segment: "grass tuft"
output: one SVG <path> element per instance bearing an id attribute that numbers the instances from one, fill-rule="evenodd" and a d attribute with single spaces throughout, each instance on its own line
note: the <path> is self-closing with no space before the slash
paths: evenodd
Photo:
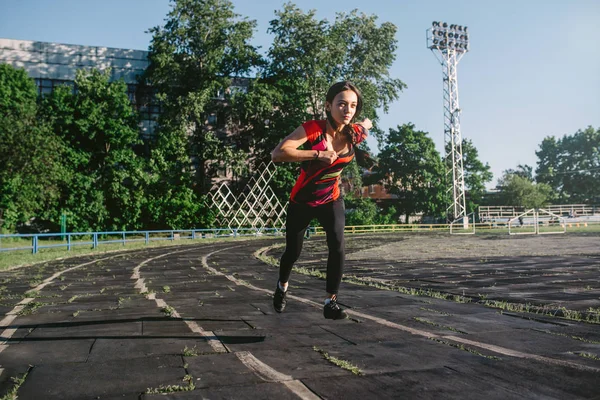
<path id="1" fill-rule="evenodd" d="M 313 346 L 313 350 L 321 354 L 323 357 L 325 359 L 331 363 L 341 368 L 349 371 L 358 376 L 363 375 L 363 372 L 356 366 L 347 361 L 339 359 L 335 357 L 329 355 L 328 353 L 316 346 Z"/>
<path id="2" fill-rule="evenodd" d="M 146 390 L 146 394 L 162 394 L 178 392 L 183 392 L 192 391 L 195 389 L 194 378 L 190 375 L 185 375 L 183 379 L 184 385 L 161 385 L 157 388 L 149 388 Z"/>

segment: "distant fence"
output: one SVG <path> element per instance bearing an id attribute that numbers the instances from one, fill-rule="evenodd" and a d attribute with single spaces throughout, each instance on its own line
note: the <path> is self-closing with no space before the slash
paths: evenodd
<path id="1" fill-rule="evenodd" d="M 0 235 L 0 252 L 5 252 L 29 250 L 34 254 L 38 253 L 40 249 L 63 248 L 70 251 L 77 246 L 89 246 L 94 249 L 103 244 L 111 244 L 118 243 L 122 244 L 140 242 L 147 244 L 157 241 L 168 241 L 234 237 L 270 235 L 274 236 L 283 235 L 284 229 L 274 228 L 225 228 L 221 229 L 164 230 L 144 231 L 83 232 L 69 233 L 18 234 L 8 234 Z"/>
<path id="2" fill-rule="evenodd" d="M 576 204 L 568 204 L 564 205 L 549 205 L 542 208 L 553 214 L 563 217 L 569 217 L 574 218 L 588 216 L 600 216 L 600 206 L 596 205 Z M 505 206 L 479 206 L 478 213 L 479 221 L 482 222 L 513 218 L 526 212 L 525 207 Z"/>
<path id="3" fill-rule="evenodd" d="M 94 249 L 106 244 L 112 244 L 143 243 L 147 245 L 152 242 L 222 238 L 273 236 L 285 236 L 285 228 L 229 228 L 177 230 L 131 231 L 56 233 L 30 234 L 6 234 L 0 235 L 0 252 L 31 251 L 34 255 L 43 249 L 63 248 L 69 251 L 78 246 L 88 246 Z M 462 230 L 461 225 L 452 227 L 448 224 L 407 224 L 365 225 L 345 226 L 345 233 L 350 234 L 399 232 L 423 232 L 470 233 L 475 230 L 482 231 L 490 231 L 507 232 L 537 224 L 541 225 L 538 231 L 542 232 L 544 228 L 551 228 L 558 224 L 565 230 L 586 229 L 596 226 L 600 229 L 600 216 L 571 219 L 564 218 L 556 219 L 539 217 L 535 219 L 525 215 L 516 227 L 518 218 L 508 218 L 504 221 L 499 221 L 470 224 Z M 317 235 L 325 235 L 323 227 L 317 226 L 308 228 L 306 236 Z"/>

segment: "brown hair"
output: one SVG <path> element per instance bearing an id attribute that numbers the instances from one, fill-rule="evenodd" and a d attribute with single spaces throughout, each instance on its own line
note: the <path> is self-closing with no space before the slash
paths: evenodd
<path id="1" fill-rule="evenodd" d="M 356 111 L 353 117 L 353 120 L 358 117 L 363 107 L 363 99 L 360 91 L 352 82 L 346 81 L 342 81 L 334 84 L 330 87 L 326 95 L 326 101 L 332 104 L 336 95 L 343 91 L 350 90 L 356 93 L 357 97 L 357 104 Z M 361 166 L 368 169 L 372 167 L 374 163 L 373 160 L 367 152 L 359 148 L 357 144 L 357 136 L 355 133 L 351 123 L 344 126 L 342 133 L 346 135 L 353 146 L 355 150 L 356 158 L 357 163 Z M 326 111 L 327 119 L 332 128 L 337 129 L 338 125 L 333 118 L 330 111 Z"/>

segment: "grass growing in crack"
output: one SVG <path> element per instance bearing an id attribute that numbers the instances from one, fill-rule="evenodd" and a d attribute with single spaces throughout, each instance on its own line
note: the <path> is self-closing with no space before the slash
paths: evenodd
<path id="1" fill-rule="evenodd" d="M 511 303 L 506 301 L 492 300 L 479 301 L 479 303 L 491 308 L 495 308 L 508 311 L 524 313 L 533 313 L 553 317 L 562 317 L 562 318 L 576 321 L 596 324 L 600 324 L 600 313 L 590 312 L 585 313 L 580 311 L 566 309 L 565 307 L 560 307 L 556 309 L 551 309 L 545 306 L 540 306 L 527 303 Z"/>
<path id="2" fill-rule="evenodd" d="M 120 308 L 124 305 L 124 303 L 130 300 L 130 297 L 125 298 L 123 297 L 119 297 L 117 303 L 117 307 Z"/>
<path id="3" fill-rule="evenodd" d="M 347 361 L 338 359 L 338 358 L 329 355 L 328 353 L 316 346 L 313 346 L 313 350 L 317 352 L 322 355 L 324 359 L 337 366 L 341 368 L 349 371 L 356 375 L 363 375 L 362 371 L 356 366 Z"/>
<path id="4" fill-rule="evenodd" d="M 600 361 L 600 357 L 599 356 L 592 353 L 582 352 L 581 352 L 574 353 L 581 357 L 591 359 L 596 361 Z"/>
<path id="5" fill-rule="evenodd" d="M 446 316 L 451 316 L 452 314 L 437 310 L 429 308 L 424 307 L 420 307 L 421 310 L 433 312 L 439 314 Z"/>
<path id="6" fill-rule="evenodd" d="M 27 371 L 20 377 L 11 377 L 10 380 L 12 386 L 9 390 L 4 396 L 0 398 L 0 400 L 18 400 L 18 391 L 19 389 L 25 381 L 28 375 L 31 370 L 32 366 L 30 365 Z"/>
<path id="7" fill-rule="evenodd" d="M 301 274 L 316 277 L 320 279 L 326 279 L 326 273 L 323 272 L 317 269 L 313 269 L 304 267 L 293 267 L 293 271 Z"/>
<path id="8" fill-rule="evenodd" d="M 558 336 L 566 337 L 571 339 L 580 341 L 585 343 L 594 344 L 600 344 L 600 341 L 596 341 L 587 339 L 577 336 L 570 335 L 562 333 L 553 332 L 546 330 L 541 330 L 535 329 L 535 331 L 541 332 L 553 335 Z"/>
<path id="9" fill-rule="evenodd" d="M 199 355 L 199 353 L 196 345 L 195 344 L 192 348 L 188 348 L 186 345 L 183 351 L 183 356 L 191 357 L 195 357 Z"/>
<path id="10" fill-rule="evenodd" d="M 32 298 L 40 297 L 40 292 L 36 290 L 30 290 L 25 292 L 23 297 L 28 298 L 34 297 Z"/>
<path id="11" fill-rule="evenodd" d="M 257 252 L 253 255 L 255 255 L 255 257 L 269 265 L 277 266 L 279 265 L 279 261 L 275 258 L 271 256 L 268 256 L 263 253 L 259 253 Z"/>
<path id="12" fill-rule="evenodd" d="M 71 303 L 76 300 L 79 296 L 80 295 L 76 295 L 72 296 L 69 300 L 68 298 L 67 303 Z"/>
<path id="13" fill-rule="evenodd" d="M 161 311 L 166 315 L 166 316 L 171 317 L 175 311 L 176 310 L 172 307 L 168 305 L 165 307 L 163 307 Z"/>
<path id="14" fill-rule="evenodd" d="M 466 296 L 440 292 L 431 289 L 415 288 L 399 286 L 377 282 L 354 276 L 343 277 L 343 282 L 353 283 L 359 285 L 372 287 L 384 290 L 394 291 L 413 296 L 421 296 L 447 300 L 459 303 L 471 303 L 471 298 Z"/>
<path id="15" fill-rule="evenodd" d="M 468 333 L 449 326 L 442 325 L 422 318 L 417 317 L 413 317 L 414 320 L 421 323 L 428 324 L 428 325 L 448 330 L 458 333 L 464 334 L 468 334 Z"/>
<path id="16" fill-rule="evenodd" d="M 149 388 L 146 390 L 146 394 L 161 394 L 179 392 L 183 392 L 192 391 L 195 389 L 194 378 L 190 375 L 185 375 L 183 379 L 184 385 L 161 385 L 157 388 Z"/>
<path id="17" fill-rule="evenodd" d="M 30 315 L 34 313 L 40 308 L 47 304 L 39 302 L 31 302 L 26 304 L 22 310 L 17 313 L 17 315 L 21 316 Z"/>
<path id="18" fill-rule="evenodd" d="M 171 291 L 170 287 L 165 285 L 164 287 L 163 285 L 163 289 L 162 287 L 164 293 L 170 293 Z"/>
<path id="19" fill-rule="evenodd" d="M 465 346 L 461 344 L 458 344 L 445 341 L 440 339 L 434 338 L 429 338 L 429 339 L 437 342 L 443 344 L 474 354 L 488 359 L 499 360 L 501 360 L 501 358 L 494 356 L 489 356 L 479 352 L 479 351 L 473 349 Z"/>
<path id="20" fill-rule="evenodd" d="M 73 317 L 77 317 L 79 315 L 81 311 L 79 310 L 78 310 L 72 313 L 72 315 Z"/>

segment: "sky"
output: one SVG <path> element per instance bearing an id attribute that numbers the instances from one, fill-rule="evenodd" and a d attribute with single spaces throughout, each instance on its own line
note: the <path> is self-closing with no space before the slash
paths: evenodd
<path id="1" fill-rule="evenodd" d="M 461 131 L 463 138 L 471 140 L 479 152 L 480 160 L 490 165 L 495 179 L 488 185 L 491 189 L 504 170 L 525 164 L 535 167 L 537 162 L 536 151 L 545 137 L 571 135 L 590 126 L 600 130 L 600 0 L 383 0 L 328 2 L 317 0 L 295 0 L 303 11 L 314 9 L 318 18 L 333 21 L 337 13 L 357 9 L 365 14 L 378 16 L 378 23 L 391 22 L 397 27 L 397 46 L 396 59 L 390 70 L 390 77 L 401 79 L 408 86 L 385 114 L 381 113 L 379 125 L 384 131 L 411 122 L 416 129 L 428 132 L 441 154 L 444 150 L 442 66 L 426 45 L 426 31 L 434 20 L 469 26 L 470 50 L 460 61 L 458 67 L 458 88 L 461 113 Z M 169 0 L 0 0 L 0 38 L 147 50 L 151 37 L 146 31 L 152 27 L 162 25 L 170 8 Z M 236 13 L 258 22 L 252 43 L 267 52 L 273 38 L 267 31 L 275 10 L 281 10 L 285 0 L 232 0 Z M 377 147 L 376 140 L 370 138 L 368 143 L 374 151 Z"/>

